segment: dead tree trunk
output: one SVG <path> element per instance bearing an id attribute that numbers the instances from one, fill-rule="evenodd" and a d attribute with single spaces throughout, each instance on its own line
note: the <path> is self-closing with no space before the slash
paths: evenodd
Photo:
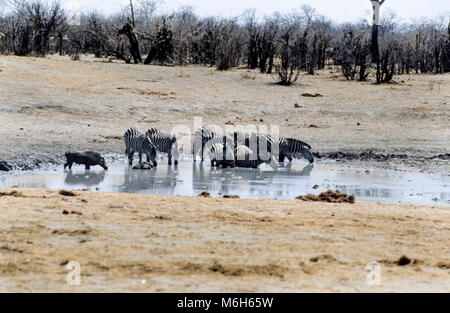
<path id="1" fill-rule="evenodd" d="M 119 35 L 123 35 L 122 34 L 127 36 L 130 44 L 129 45 L 129 50 L 131 55 L 133 59 L 136 64 L 141 63 L 142 63 L 142 59 L 139 46 L 139 42 L 137 36 L 133 31 L 133 27 L 128 21 L 118 32 Z"/>
<path id="2" fill-rule="evenodd" d="M 130 0 L 130 6 L 132 21 L 132 25 L 134 29 L 135 26 L 135 22 L 134 9 L 132 0 Z"/>
<path id="3" fill-rule="evenodd" d="M 449 20 L 448 31 L 448 37 L 446 43 L 446 47 L 444 47 L 445 59 L 445 72 L 450 72 L 450 22 Z"/>
<path id="4" fill-rule="evenodd" d="M 372 64 L 376 64 L 377 69 L 377 73 L 376 75 L 377 79 L 377 83 L 381 83 L 380 79 L 381 73 L 380 55 L 378 37 L 379 37 L 380 19 L 380 9 L 381 5 L 386 1 L 384 0 L 371 0 L 372 7 L 373 11 L 373 15 L 372 36 L 371 53 L 372 57 Z"/>
<path id="5" fill-rule="evenodd" d="M 373 12 L 372 36 L 371 54 L 372 56 L 372 63 L 379 63 L 380 59 L 379 49 L 378 36 L 379 38 L 380 16 L 380 8 L 382 4 L 383 4 L 385 0 L 371 0 L 371 1 Z"/>

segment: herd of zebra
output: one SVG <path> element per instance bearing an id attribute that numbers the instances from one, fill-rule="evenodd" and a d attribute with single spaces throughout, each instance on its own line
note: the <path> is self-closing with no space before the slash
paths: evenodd
<path id="1" fill-rule="evenodd" d="M 236 132 L 225 135 L 206 127 L 196 130 L 194 135 L 193 152 L 193 159 L 196 163 L 196 157 L 200 154 L 202 163 L 207 155 L 210 159 L 212 167 L 229 167 L 258 168 L 259 165 L 266 163 L 273 167 L 277 167 L 279 163 L 284 163 L 286 157 L 291 163 L 294 158 L 305 157 L 310 163 L 314 163 L 314 158 L 311 152 L 311 146 L 303 141 L 291 138 L 275 137 L 269 135 L 253 134 L 247 135 L 243 133 Z M 147 162 L 156 168 L 157 164 L 156 157 L 158 152 L 167 154 L 168 158 L 168 164 L 172 166 L 172 159 L 174 159 L 174 164 L 178 166 L 178 162 L 180 154 L 176 136 L 158 128 L 151 128 L 144 134 L 134 127 L 127 130 L 124 135 L 126 149 L 125 153 L 128 157 L 129 164 L 132 165 L 135 153 L 139 153 L 139 162 L 142 163 L 142 156 L 146 154 Z"/>

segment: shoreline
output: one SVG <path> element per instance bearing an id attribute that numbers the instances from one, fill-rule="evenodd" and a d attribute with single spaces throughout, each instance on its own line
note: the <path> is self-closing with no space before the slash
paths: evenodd
<path id="1" fill-rule="evenodd" d="M 393 170 L 425 171 L 430 173 L 447 172 L 450 174 L 450 154 L 443 154 L 429 157 L 421 156 L 409 156 L 405 154 L 386 154 L 373 152 L 372 150 L 361 152 L 339 152 L 341 151 L 323 153 L 317 152 L 313 152 L 316 162 L 322 164 L 328 164 L 332 163 L 341 166 L 346 165 L 380 169 Z M 45 156 L 30 160 L 27 158 L 0 159 L 2 165 L 10 168 L 10 170 L 0 170 L 0 175 L 10 172 L 21 172 L 32 171 L 40 169 L 46 169 L 64 164 L 64 155 L 62 154 L 60 158 L 51 157 L 52 153 Z M 116 161 L 124 158 L 123 154 L 116 152 L 99 152 L 101 155 L 110 160 Z M 184 155 L 188 160 L 191 155 Z M 85 148 L 78 151 L 87 151 Z"/>

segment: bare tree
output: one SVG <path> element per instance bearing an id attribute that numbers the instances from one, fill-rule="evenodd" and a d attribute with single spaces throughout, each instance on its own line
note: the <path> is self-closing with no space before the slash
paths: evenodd
<path id="1" fill-rule="evenodd" d="M 144 63 L 145 64 L 149 64 L 155 60 L 161 63 L 167 62 L 172 60 L 174 48 L 173 35 L 172 26 L 171 28 L 170 21 L 171 17 L 163 17 L 157 29 L 156 34 L 150 36 L 149 38 L 151 42 L 151 48 Z"/>
<path id="2" fill-rule="evenodd" d="M 131 20 L 133 28 L 135 27 L 135 20 L 134 9 L 132 0 L 130 0 L 130 6 L 131 16 Z"/>
<path id="3" fill-rule="evenodd" d="M 253 8 L 252 10 L 247 10 L 244 14 L 245 24 L 245 28 L 247 32 L 247 66 L 252 69 L 258 68 L 258 62 L 260 54 L 259 50 L 261 46 L 261 33 L 260 26 L 257 20 L 256 12 Z"/>
<path id="4" fill-rule="evenodd" d="M 335 66 L 341 66 L 343 74 L 349 80 L 364 80 L 370 78 L 369 62 L 375 63 L 377 68 L 375 77 L 378 84 L 392 81 L 393 75 L 408 73 L 442 73 L 450 71 L 450 26 L 448 14 L 434 19 L 415 20 L 410 24 L 401 23 L 392 11 L 386 10 L 380 16 L 380 8 L 386 0 L 371 0 L 374 14 L 372 23 L 334 24 L 307 6 L 292 14 L 282 15 L 278 13 L 259 19 L 254 11 L 249 10 L 237 18 L 199 17 L 190 7 L 184 7 L 169 15 L 158 11 L 162 0 L 130 0 L 120 13 L 104 16 L 94 12 L 82 15 L 79 23 L 72 23 L 57 1 L 52 4 L 45 0 L 0 0 L 0 4 L 9 9 L 0 11 L 0 53 L 13 53 L 17 55 L 33 55 L 42 56 L 48 53 L 68 54 L 75 59 L 82 53 L 92 53 L 97 57 L 111 57 L 130 63 L 142 63 L 142 55 L 147 56 L 144 63 L 175 64 L 183 66 L 188 63 L 216 66 L 219 71 L 246 64 L 250 68 L 258 68 L 263 73 L 275 74 L 280 84 L 289 85 L 296 81 L 302 71 L 312 74 L 326 66 L 332 59 Z"/>
<path id="5" fill-rule="evenodd" d="M 265 73 L 272 74 L 274 64 L 274 60 L 276 51 L 276 42 L 279 30 L 278 23 L 278 17 L 277 16 L 270 18 L 266 18 L 266 20 L 262 30 L 262 34 L 260 42 L 259 53 L 259 64 L 260 72 Z"/>
<path id="6" fill-rule="evenodd" d="M 343 32 L 343 37 L 338 49 L 340 53 L 338 56 L 344 77 L 348 80 L 354 80 L 358 73 L 358 81 L 365 81 L 368 76 L 368 69 L 369 65 L 368 61 L 369 57 L 369 41 L 365 32 L 357 29 L 357 28 L 350 25 Z"/>
<path id="7" fill-rule="evenodd" d="M 241 60 L 244 43 L 244 37 L 238 24 L 238 19 L 223 19 L 217 24 L 216 51 L 215 53 L 216 57 L 216 68 L 219 70 L 227 70 L 231 68 L 239 65 Z"/>
<path id="8" fill-rule="evenodd" d="M 123 26 L 123 27 L 118 30 L 118 34 L 120 35 L 124 35 L 128 38 L 129 42 L 129 46 L 128 47 L 131 55 L 135 63 L 137 64 L 142 62 L 138 37 L 136 33 L 134 31 L 134 27 L 132 26 L 132 22 L 131 20 L 127 20 L 127 21 Z"/>
<path id="9" fill-rule="evenodd" d="M 380 23 L 380 9 L 381 5 L 386 1 L 384 0 L 370 0 L 372 6 L 373 12 L 372 36 L 371 54 L 372 56 L 372 63 L 379 63 L 380 59 L 379 48 L 379 42 L 378 42 Z"/>
<path id="10" fill-rule="evenodd" d="M 302 54 L 300 52 L 302 45 L 301 41 L 302 37 L 296 35 L 299 28 L 299 19 L 297 15 L 289 15 L 280 19 L 280 33 L 278 41 L 279 61 L 275 66 L 278 77 L 278 83 L 281 85 L 289 86 L 297 81 L 300 74 L 300 70 L 302 62 L 301 58 Z"/>

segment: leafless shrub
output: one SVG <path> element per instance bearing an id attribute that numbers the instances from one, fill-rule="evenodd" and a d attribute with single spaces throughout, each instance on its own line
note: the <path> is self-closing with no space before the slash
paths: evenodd
<path id="1" fill-rule="evenodd" d="M 274 14 L 260 19 L 251 9 L 238 18 L 199 17 L 190 7 L 184 7 L 169 15 L 159 11 L 161 0 L 131 0 L 129 5 L 116 14 L 104 16 L 94 11 L 81 15 L 79 24 L 68 23 L 66 14 L 58 2 L 51 3 L 43 0 L 8 0 L 9 10 L 0 10 L 0 53 L 8 54 L 44 56 L 49 53 L 67 54 L 75 58 L 84 53 L 91 53 L 98 57 L 107 57 L 122 60 L 129 63 L 188 64 L 202 64 L 224 70 L 242 65 L 274 75 L 281 85 L 290 85 L 296 81 L 302 71 L 312 75 L 329 65 L 340 66 L 346 79 L 363 81 L 370 78 L 370 52 L 374 52 L 373 42 L 369 40 L 373 27 L 366 22 L 353 24 L 333 24 L 310 7 L 304 5 L 300 10 L 288 15 Z M 393 12 L 383 10 L 377 43 L 378 58 L 375 78 L 378 83 L 390 82 L 394 75 L 416 73 L 441 73 L 450 72 L 450 25 L 448 16 L 430 20 L 423 19 L 407 24 L 401 23 Z"/>
<path id="2" fill-rule="evenodd" d="M 369 43 L 368 34 L 364 32 L 358 32 L 352 27 L 343 30 L 343 39 L 339 47 L 340 55 L 339 53 L 340 62 L 342 66 L 342 73 L 347 80 L 354 80 L 358 73 L 358 81 L 364 81 L 368 78 L 369 58 Z"/>

